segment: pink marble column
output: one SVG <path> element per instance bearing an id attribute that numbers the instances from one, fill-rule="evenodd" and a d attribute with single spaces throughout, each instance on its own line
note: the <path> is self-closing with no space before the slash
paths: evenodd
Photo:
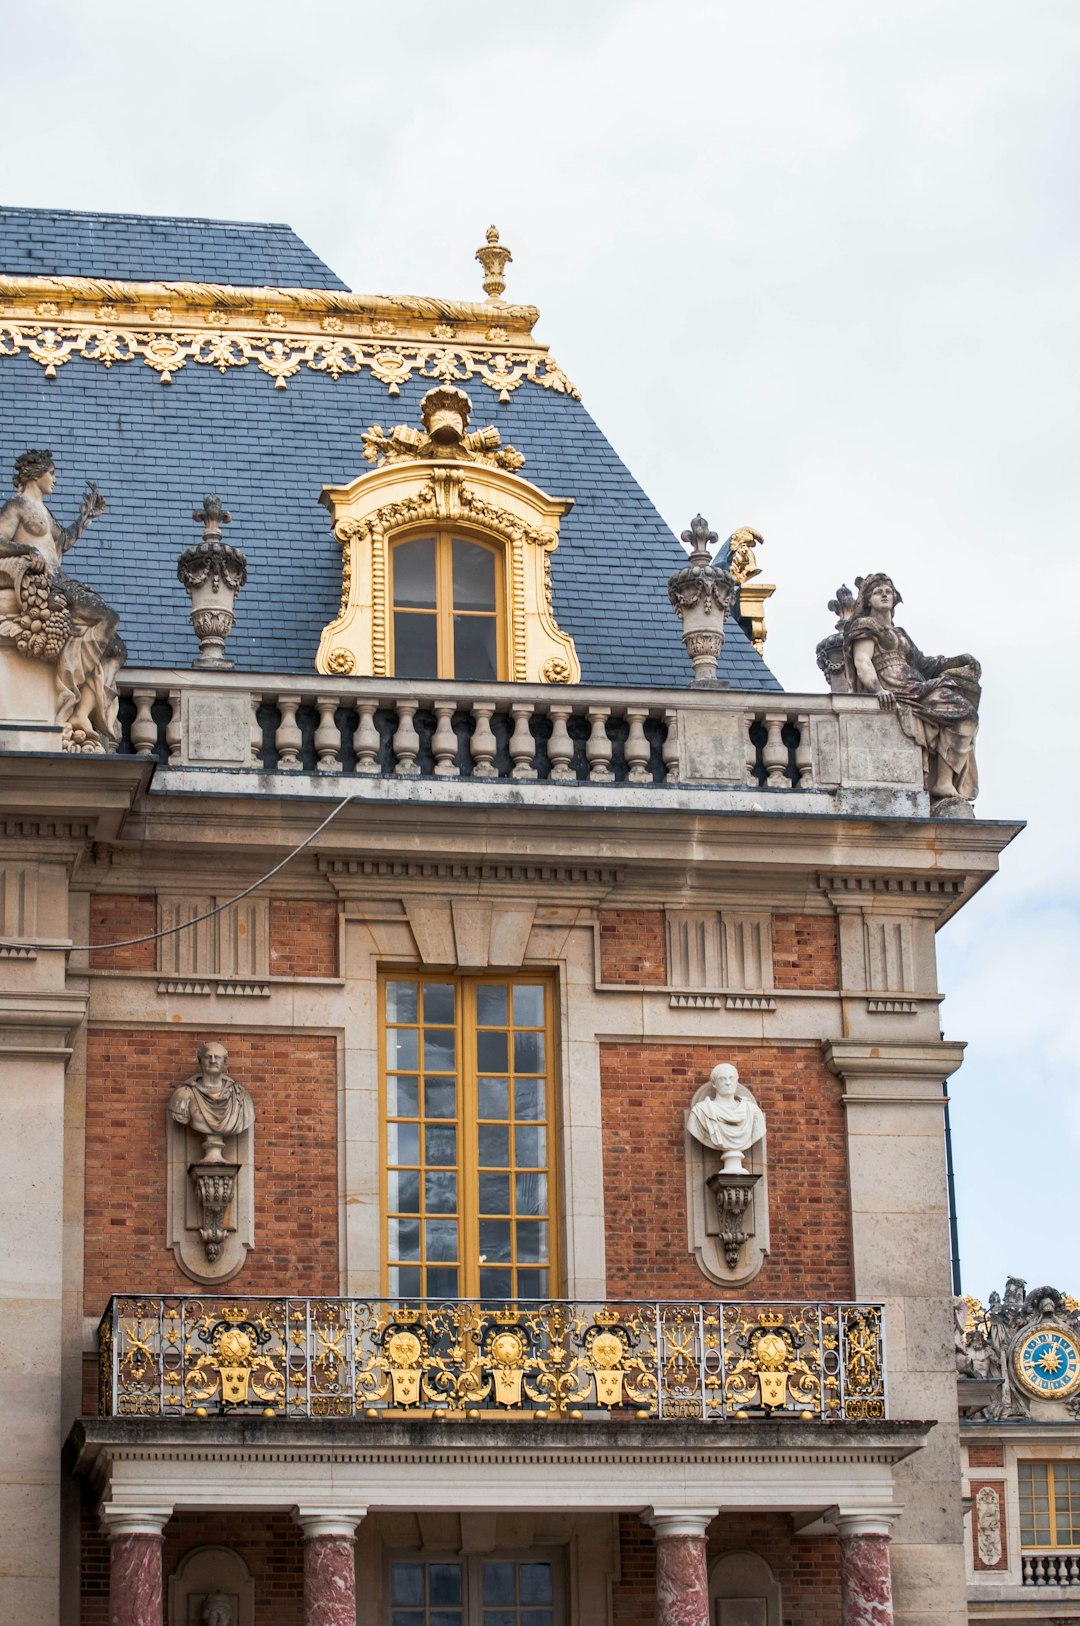
<path id="1" fill-rule="evenodd" d="M 889 1543 L 890 1520 L 863 1516 L 840 1516 L 835 1521 L 840 1543 L 841 1569 L 841 1626 L 894 1626 Z"/>
<path id="2" fill-rule="evenodd" d="M 356 1626 L 355 1531 L 364 1513 L 315 1512 L 298 1509 L 295 1515 L 304 1535 L 304 1626 Z"/>
<path id="3" fill-rule="evenodd" d="M 162 1529 L 170 1514 L 168 1510 L 151 1510 L 125 1511 L 106 1509 L 102 1515 L 102 1523 L 110 1543 L 110 1575 L 109 1616 L 110 1626 L 163 1626 Z"/>
<path id="4" fill-rule="evenodd" d="M 708 1584 L 705 1535 L 708 1524 L 716 1514 L 716 1509 L 692 1509 L 680 1510 L 653 1508 L 647 1517 L 655 1532 L 656 1562 L 656 1626 L 709 1626 Z"/>

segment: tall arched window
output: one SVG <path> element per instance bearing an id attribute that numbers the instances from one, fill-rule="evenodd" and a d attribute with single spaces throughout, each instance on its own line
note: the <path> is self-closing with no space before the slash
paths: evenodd
<path id="1" fill-rule="evenodd" d="M 490 681 L 507 677 L 502 551 L 495 546 L 440 529 L 432 534 L 396 541 L 390 549 L 392 614 L 391 672 L 398 677 Z"/>

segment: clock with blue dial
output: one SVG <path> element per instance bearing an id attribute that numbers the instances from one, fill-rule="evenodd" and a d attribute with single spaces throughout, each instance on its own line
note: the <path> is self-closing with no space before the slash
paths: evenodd
<path id="1" fill-rule="evenodd" d="M 1017 1378 L 1027 1392 L 1039 1398 L 1065 1400 L 1080 1390 L 1080 1345 L 1072 1334 L 1057 1326 L 1043 1326 L 1025 1334 L 1014 1349 L 1013 1364 Z"/>

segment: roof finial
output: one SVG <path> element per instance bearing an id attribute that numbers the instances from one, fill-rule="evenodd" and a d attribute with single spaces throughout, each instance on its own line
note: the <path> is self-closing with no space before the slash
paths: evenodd
<path id="1" fill-rule="evenodd" d="M 486 233 L 486 244 L 476 251 L 475 258 L 482 266 L 485 274 L 482 285 L 490 301 L 500 302 L 506 286 L 504 274 L 506 265 L 512 261 L 512 253 L 499 243 L 499 231 L 495 225 L 490 225 Z"/>

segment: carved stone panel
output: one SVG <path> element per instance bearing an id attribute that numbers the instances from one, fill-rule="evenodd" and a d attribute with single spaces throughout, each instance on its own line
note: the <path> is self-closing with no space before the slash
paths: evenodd
<path id="1" fill-rule="evenodd" d="M 210 919 L 162 938 L 159 944 L 159 974 L 172 977 L 217 977 L 237 979 L 261 979 L 269 976 L 269 903 L 265 897 L 250 897 Z M 162 894 L 159 899 L 159 929 L 167 931 L 208 913 L 219 900 L 204 894 Z"/>
<path id="2" fill-rule="evenodd" d="M 1000 1481 L 972 1483 L 973 1501 L 973 1526 L 974 1566 L 976 1570 L 1001 1570 L 1007 1568 L 1007 1559 L 1005 1525 L 1004 1486 Z"/>

